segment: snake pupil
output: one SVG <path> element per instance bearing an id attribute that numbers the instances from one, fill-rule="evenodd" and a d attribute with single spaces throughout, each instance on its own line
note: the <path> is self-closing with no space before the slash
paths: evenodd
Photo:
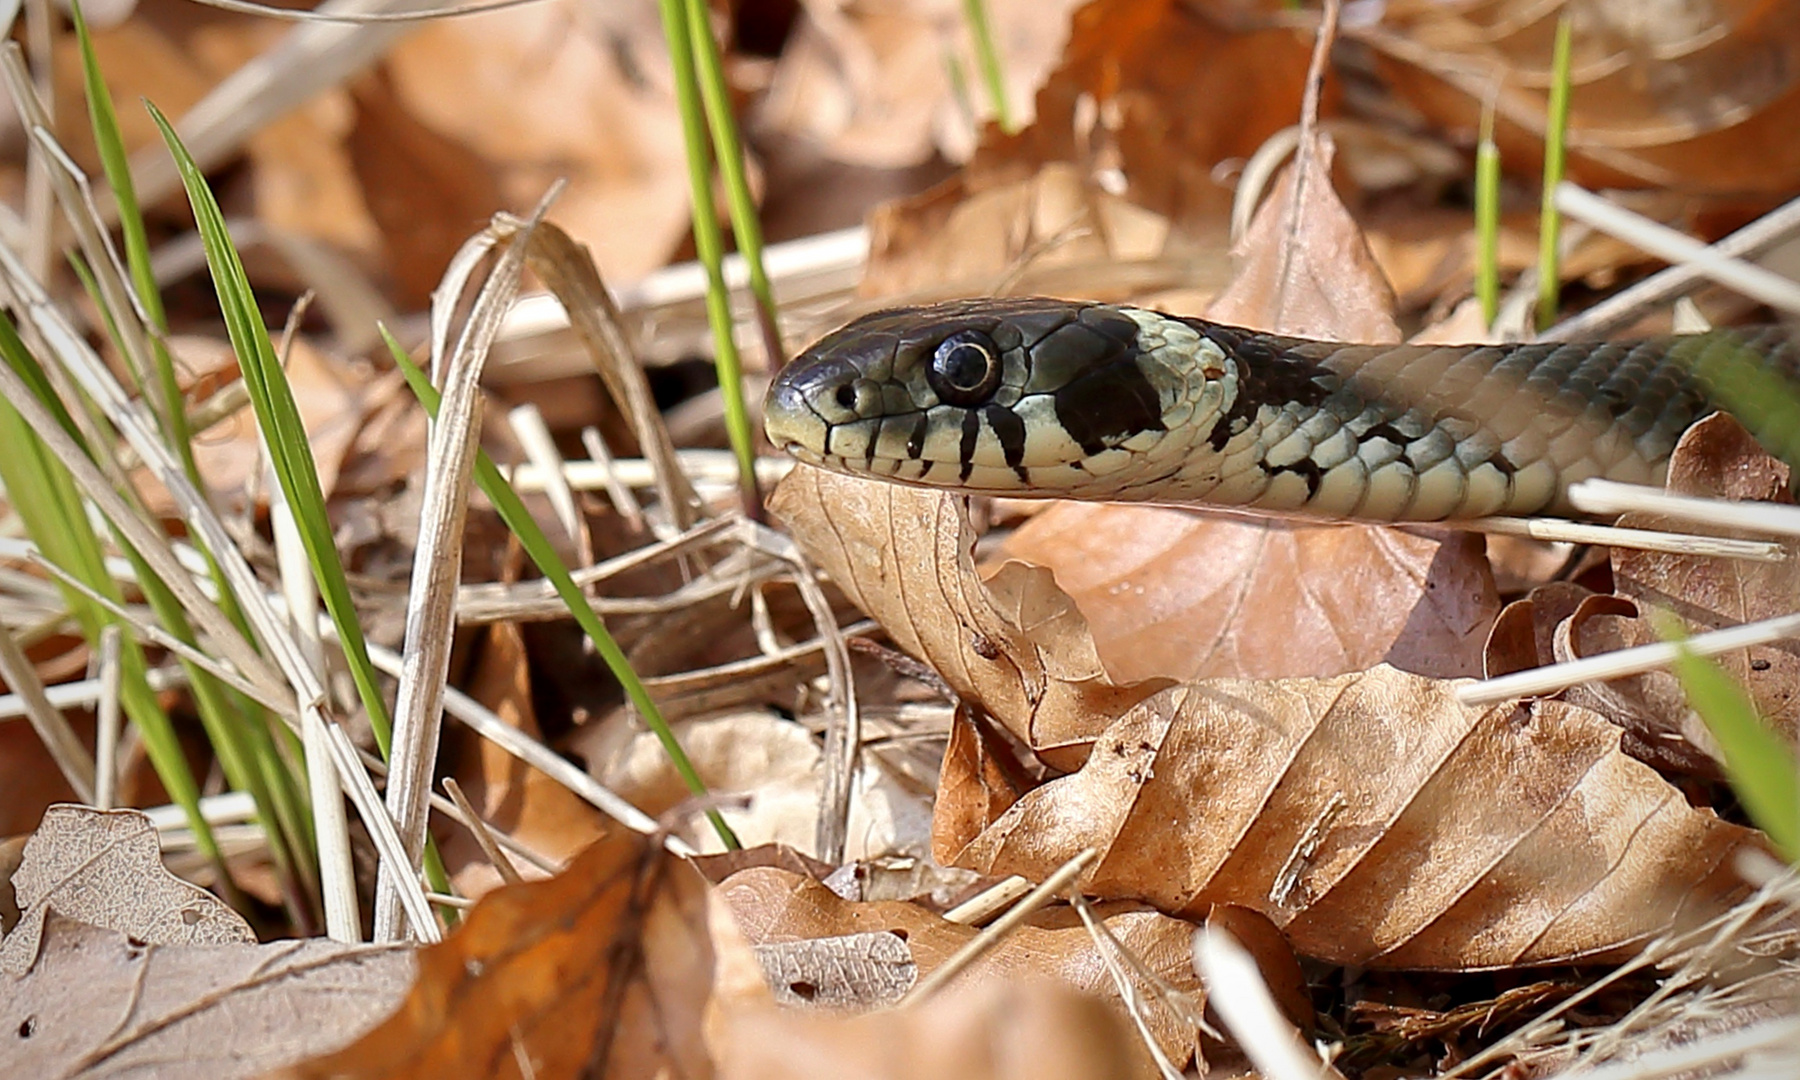
<path id="1" fill-rule="evenodd" d="M 971 406 L 986 400 L 998 386 L 1001 370 L 996 349 L 991 339 L 981 331 L 963 330 L 949 336 L 938 345 L 927 373 L 930 386 L 945 403 L 958 406 Z"/>

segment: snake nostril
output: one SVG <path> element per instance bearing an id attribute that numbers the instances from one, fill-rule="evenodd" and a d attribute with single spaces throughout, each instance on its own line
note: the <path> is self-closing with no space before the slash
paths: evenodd
<path id="1" fill-rule="evenodd" d="M 848 411 L 854 410 L 856 403 L 857 396 L 854 386 L 846 383 L 838 386 L 834 392 L 834 400 L 838 406 Z"/>

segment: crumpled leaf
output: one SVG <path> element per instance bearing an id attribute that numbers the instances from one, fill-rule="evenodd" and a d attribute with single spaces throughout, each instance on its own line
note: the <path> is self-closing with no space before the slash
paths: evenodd
<path id="1" fill-rule="evenodd" d="M 734 875 L 719 885 L 719 894 L 752 946 L 887 931 L 902 937 L 922 977 L 946 960 L 980 931 L 947 921 L 917 905 L 895 901 L 849 902 L 811 878 L 772 867 L 755 867 Z M 1049 978 L 1121 1005 L 1092 937 L 1070 909 L 1043 909 L 992 948 L 959 978 L 971 982 Z M 1115 937 L 1153 972 L 1178 989 L 1199 994 L 1188 953 L 1194 925 L 1135 905 L 1103 905 L 1095 911 Z M 1166 1053 L 1179 1062 L 1192 1053 L 1194 1032 L 1153 990 L 1139 982 L 1149 1026 Z"/>
<path id="2" fill-rule="evenodd" d="M 40 934 L 51 912 L 153 944 L 202 944 L 253 943 L 256 938 L 243 918 L 208 892 L 171 874 L 163 865 L 157 832 L 146 816 L 135 810 L 102 811 L 81 805 L 63 804 L 50 807 L 24 849 L 22 863 L 11 880 L 22 919 L 0 945 L 0 973 L 22 976 L 38 955 Z"/>
<path id="3" fill-rule="evenodd" d="M 1261 910 L 1284 930 L 1299 952 L 1332 962 L 1370 966 L 1460 970 L 1620 957 L 1669 926 L 1714 911 L 1742 889 L 1729 858 L 1739 847 L 1759 845 L 1758 835 L 1689 806 L 1676 788 L 1620 750 L 1618 730 L 1596 714 L 1553 700 L 1467 708 L 1454 702 L 1454 684 L 1382 668 L 1328 679 L 1212 680 L 1171 688 L 1139 704 L 1108 728 L 1082 769 L 1026 793 L 953 860 L 976 870 L 1039 878 L 1086 846 L 1105 853 L 1083 883 L 1096 896 L 1143 898 L 1176 915 L 1193 915 L 1221 902 Z"/>
<path id="4" fill-rule="evenodd" d="M 486 895 L 454 934 L 419 953 L 419 976 L 405 1001 L 386 1022 L 343 1050 L 296 1067 L 284 1077 L 421 1077 L 527 1075 L 542 1079 L 589 1076 L 705 1078 L 712 1075 L 701 1033 L 702 1014 L 714 991 L 717 966 L 708 928 L 707 887 L 693 867 L 665 855 L 641 835 L 618 830 L 592 845 L 556 878 L 504 887 Z"/>
<path id="5" fill-rule="evenodd" d="M 1087 620 L 1105 668 L 1121 680 L 1168 677 L 1335 675 L 1385 662 L 1404 670 L 1441 677 L 1479 675 L 1483 642 L 1500 605 L 1479 535 L 1435 529 L 1398 529 L 1193 513 L 1171 508 L 1062 502 L 1031 518 L 1005 539 L 1004 553 L 1050 569 Z"/>
<path id="6" fill-rule="evenodd" d="M 1641 610 L 1660 609 L 1673 613 L 1694 633 L 1794 612 L 1800 592 L 1800 545 L 1789 545 L 1789 558 L 1776 563 L 1620 550 L 1612 556 L 1616 593 L 1635 602 Z M 1696 424 L 1682 437 L 1671 459 L 1667 487 L 1671 492 L 1743 500 L 1770 500 L 1789 503 L 1787 467 L 1767 454 L 1734 418 L 1719 413 Z M 1721 655 L 1714 660 L 1748 691 L 1761 716 L 1791 739 L 1800 734 L 1800 657 L 1779 643 Z M 1619 522 L 1624 527 L 1682 529 L 1708 535 L 1769 539 L 1702 523 L 1673 523 L 1650 514 L 1627 514 Z M 1633 642 L 1658 640 L 1654 628 L 1642 622 L 1630 636 Z"/>
<path id="7" fill-rule="evenodd" d="M 1016 564 L 983 584 L 975 574 L 972 555 L 975 534 L 957 501 L 941 494 L 860 480 L 801 466 L 783 480 L 768 504 L 801 545 L 858 606 L 882 623 L 900 648 L 929 662 L 959 695 L 998 718 L 1048 760 L 1081 761 L 1087 743 L 1108 718 L 1161 687 L 1160 681 L 1120 685 L 1107 675 L 1079 612 L 1055 586 L 1049 571 Z"/>
<path id="8" fill-rule="evenodd" d="M 0 974 L 0 1059 L 8 1076 L 105 1078 L 182 1075 L 217 1080 L 253 1076 L 344 1044 L 387 1015 L 405 993 L 414 971 L 414 950 L 405 947 L 349 945 L 321 938 L 254 944 L 153 944 L 52 913 L 44 924 L 42 952 L 24 975 Z"/>
<path id="9" fill-rule="evenodd" d="M 1458 970 L 1620 955 L 1676 921 L 1720 904 L 1739 887 L 1728 856 L 1758 836 L 1689 806 L 1675 788 L 1619 750 L 1619 730 L 1594 713 L 1552 700 L 1473 708 L 1456 705 L 1453 684 L 1383 668 L 1328 679 L 1210 680 L 1171 687 L 1109 714 L 1099 698 L 1088 719 L 1115 718 L 1095 742 L 1059 744 L 1062 761 L 1090 747 L 1080 770 L 1037 786 L 970 748 L 981 740 L 954 735 L 943 784 L 981 784 L 992 824 L 982 822 L 980 797 L 940 797 L 960 824 L 936 823 L 936 857 L 984 873 L 1042 877 L 1087 846 L 1104 853 L 1083 883 L 1096 896 L 1145 898 L 1173 915 L 1194 916 L 1221 902 L 1260 910 L 1285 931 L 1300 952 L 1335 962 Z M 939 494 L 801 472 L 792 480 L 812 496 L 782 501 L 784 519 L 811 556 L 906 647 L 938 666 L 961 695 L 1029 743 L 1041 702 L 1017 692 L 1019 682 L 970 665 L 969 624 L 995 610 L 969 569 L 958 501 Z M 1014 640 L 994 632 L 1000 660 L 1056 670 L 1049 637 Z M 1045 582 L 1035 602 L 1056 611 L 1054 587 Z M 1093 646 L 1083 629 L 1068 635 L 1083 650 Z"/>
<path id="10" fill-rule="evenodd" d="M 844 1077 L 878 1077 L 888 1080 L 1123 1080 L 1156 1076 L 1130 1024 L 1097 998 L 1045 980 L 983 980 L 966 987 L 955 987 L 919 1005 L 852 1017 L 796 1010 L 741 1012 L 729 1016 L 721 1034 L 720 1076 L 726 1080 L 834 1080 Z"/>
<path id="11" fill-rule="evenodd" d="M 1552 581 L 1532 589 L 1526 597 L 1507 604 L 1493 622 L 1483 653 L 1483 677 L 1492 678 L 1557 662 L 1555 643 L 1558 628 L 1588 598 L 1595 595 L 1591 590 L 1572 582 Z M 1635 608 L 1625 601 L 1619 602 L 1625 606 L 1624 614 L 1635 614 Z"/>

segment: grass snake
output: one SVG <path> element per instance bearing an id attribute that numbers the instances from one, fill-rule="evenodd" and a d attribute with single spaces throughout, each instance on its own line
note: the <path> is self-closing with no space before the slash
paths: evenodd
<path id="1" fill-rule="evenodd" d="M 1420 521 L 1568 512 L 1566 488 L 1586 477 L 1659 484 L 1676 440 L 1694 420 L 1751 392 L 1726 380 L 1774 372 L 1785 382 L 1800 376 L 1800 352 L 1781 329 L 1767 327 L 1615 343 L 1528 343 L 1493 345 L 1361 345 L 1281 336 L 1126 306 L 1041 298 L 967 300 L 876 312 L 827 335 L 779 372 L 764 403 L 769 440 L 800 460 L 838 471 L 971 494 L 1232 506 L 1379 521 Z M 1779 419 L 1763 409 L 1737 409 L 1754 433 L 1772 445 Z"/>

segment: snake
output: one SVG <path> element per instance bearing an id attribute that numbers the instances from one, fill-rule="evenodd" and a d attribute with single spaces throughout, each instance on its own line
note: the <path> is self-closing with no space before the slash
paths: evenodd
<path id="1" fill-rule="evenodd" d="M 972 299 L 873 312 L 824 336 L 777 372 L 764 401 L 764 429 L 771 443 L 802 462 L 839 472 L 974 495 L 1198 505 L 1381 522 L 1429 522 L 1503 516 L 1576 515 L 1567 495 L 1571 485 L 1592 477 L 1660 485 L 1677 440 L 1692 423 L 1714 411 L 1731 411 L 1770 447 L 1795 434 L 1782 429 L 1782 409 L 1738 407 L 1800 378 L 1800 348 L 1777 326 L 1610 342 L 1538 342 L 1460 345 L 1351 343 L 1291 337 L 1125 305 L 1029 297 Z"/>

